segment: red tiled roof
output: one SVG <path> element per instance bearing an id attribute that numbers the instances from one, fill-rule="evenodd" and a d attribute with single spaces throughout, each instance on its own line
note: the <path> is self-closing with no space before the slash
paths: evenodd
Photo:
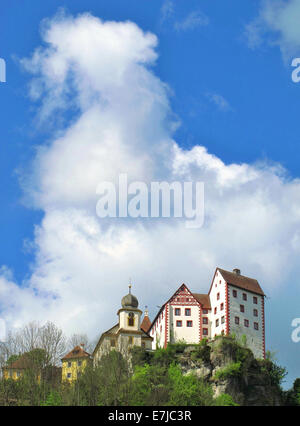
<path id="1" fill-rule="evenodd" d="M 265 296 L 265 295 L 259 284 L 257 280 L 238 274 L 234 272 L 230 272 L 219 268 L 217 268 L 227 283 L 246 290 L 260 295 Z"/>
<path id="2" fill-rule="evenodd" d="M 90 354 L 83 350 L 84 349 L 80 346 L 76 346 L 73 350 L 63 357 L 62 360 L 69 359 L 81 358 L 86 357 L 90 358 Z"/>
<path id="3" fill-rule="evenodd" d="M 3 368 L 14 369 L 26 369 L 31 367 L 32 366 L 32 362 L 27 355 L 28 354 L 24 354 L 18 359 L 10 363 L 6 366 Z"/>
<path id="4" fill-rule="evenodd" d="M 209 295 L 207 294 L 203 294 L 193 293 L 193 295 L 198 302 L 202 305 L 204 309 L 211 309 L 211 305 Z"/>
<path id="5" fill-rule="evenodd" d="M 147 333 L 151 326 L 151 322 L 148 316 L 149 315 L 145 315 L 142 322 L 140 327 L 142 331 L 145 331 L 143 332 Z"/>

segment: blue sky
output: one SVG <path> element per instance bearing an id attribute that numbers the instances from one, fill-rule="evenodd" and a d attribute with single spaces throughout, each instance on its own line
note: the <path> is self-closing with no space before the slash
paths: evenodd
<path id="1" fill-rule="evenodd" d="M 49 291 L 50 299 L 65 299 L 56 288 L 65 285 L 65 276 L 72 282 L 74 275 L 84 273 L 90 266 L 89 259 L 79 272 L 58 253 L 54 242 L 49 243 L 50 211 L 59 211 L 62 216 L 68 208 L 59 201 L 46 199 L 47 186 L 39 189 L 38 200 L 31 194 L 43 178 L 43 172 L 47 159 L 40 166 L 39 147 L 43 146 L 51 152 L 54 140 L 69 129 L 81 113 L 70 88 L 68 107 L 54 110 L 41 122 L 41 106 L 49 103 L 49 91 L 41 89 L 38 100 L 30 96 L 30 88 L 42 71 L 34 72 L 32 54 L 39 46 L 42 52 L 48 45 L 41 33 L 41 23 L 44 18 L 52 19 L 63 5 L 66 15 L 74 16 L 87 12 L 103 21 L 133 22 L 145 33 L 154 33 L 158 44 L 152 47 L 158 56 L 145 67 L 158 79 L 168 100 L 161 113 L 164 130 L 157 130 L 175 141 L 185 153 L 197 145 L 205 147 L 210 155 L 221 160 L 225 168 L 233 164 L 250 168 L 251 173 L 262 173 L 258 186 L 268 200 L 265 206 L 273 226 L 264 233 L 265 222 L 256 227 L 256 215 L 249 215 L 249 227 L 253 232 L 247 236 L 247 224 L 241 226 L 236 237 L 229 241 L 227 232 L 234 230 L 234 222 L 248 214 L 247 206 L 235 207 L 259 196 L 242 187 L 232 188 L 238 198 L 215 198 L 222 189 L 210 175 L 200 174 L 209 187 L 214 187 L 213 196 L 208 201 L 211 217 L 221 214 L 217 209 L 224 209 L 228 223 L 221 221 L 210 232 L 209 245 L 204 238 L 199 249 L 196 238 L 192 238 L 192 256 L 181 260 L 182 274 L 168 273 L 177 253 L 165 259 L 166 270 L 153 273 L 146 261 L 140 268 L 127 254 L 120 259 L 122 266 L 127 263 L 128 270 L 120 268 L 120 275 L 95 275 L 94 280 L 106 280 L 119 290 L 128 283 L 113 284 L 126 273 L 141 282 L 144 273 L 150 275 L 157 288 L 158 306 L 184 281 L 195 291 L 205 290 L 216 266 L 230 268 L 242 264 L 242 272 L 258 278 L 269 297 L 267 301 L 267 348 L 276 350 L 278 359 L 290 372 L 287 386 L 299 375 L 299 345 L 291 341 L 291 320 L 299 317 L 298 234 L 299 199 L 297 193 L 300 148 L 298 131 L 300 100 L 300 85 L 291 80 L 291 59 L 300 55 L 300 33 L 295 27 L 300 10 L 295 1 L 275 2 L 246 0 L 186 1 L 131 0 L 127 2 L 114 0 L 105 1 L 33 1 L 29 2 L 13 1 L 3 5 L 0 21 L 0 57 L 5 59 L 7 67 L 7 83 L 0 83 L 0 121 L 1 129 L 0 160 L 1 206 L 0 223 L 1 231 L 0 258 L 5 282 L 15 283 L 20 288 L 29 288 L 40 296 Z M 197 268 L 194 252 L 209 260 L 199 262 L 199 273 L 204 287 L 198 290 L 197 273 L 186 276 L 183 271 Z M 139 290 L 144 304 L 148 304 L 154 317 L 156 308 L 154 299 L 147 300 L 146 282 Z M 10 319 L 13 314 L 13 307 L 2 301 L 3 315 Z M 116 310 L 119 302 L 108 297 L 105 310 Z M 145 130 L 156 126 L 157 116 L 151 112 Z M 143 146 L 145 154 L 152 152 L 151 134 Z M 149 242 L 145 235 L 150 255 L 155 259 L 155 241 Z M 182 248 L 189 245 L 192 236 L 177 232 L 183 239 Z M 44 290 L 47 280 L 56 280 L 55 289 Z M 12 293 L 7 286 L 2 294 L 23 298 L 22 293 Z M 82 311 L 76 297 L 68 309 Z M 82 211 L 90 208 L 71 201 L 72 208 Z M 227 254 L 226 241 L 232 246 L 231 263 Z M 63 307 L 53 308 L 51 320 L 55 318 Z M 32 318 L 26 313 L 18 319 L 17 324 Z M 41 275 L 46 282 L 40 289 L 36 283 Z M 82 332 L 97 333 L 92 324 Z M 61 257 L 63 266 L 52 263 L 55 257 Z M 29 311 L 31 302 L 27 301 L 21 310 Z M 41 309 L 38 320 L 48 319 Z M 272 183 L 279 178 L 280 191 Z M 177 256 L 184 256 L 184 251 L 178 248 Z M 113 315 L 103 327 L 115 320 Z M 264 259 L 256 259 L 261 250 Z M 50 302 L 41 298 L 39 305 Z M 152 76 L 148 83 L 156 86 Z M 160 278 L 166 283 L 161 290 Z M 23 57 L 31 63 L 24 66 Z M 254 233 L 256 242 L 249 243 Z M 176 131 L 171 125 L 177 123 Z M 109 262 L 104 266 L 109 271 Z"/>

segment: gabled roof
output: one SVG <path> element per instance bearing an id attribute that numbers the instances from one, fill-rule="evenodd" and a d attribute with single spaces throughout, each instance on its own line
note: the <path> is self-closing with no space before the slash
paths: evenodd
<path id="1" fill-rule="evenodd" d="M 151 322 L 148 315 L 145 315 L 142 322 L 140 327 L 142 331 L 145 331 L 143 332 L 147 333 L 151 326 Z"/>
<path id="2" fill-rule="evenodd" d="M 260 295 L 265 296 L 265 295 L 258 282 L 256 279 L 251 278 L 232 272 L 227 271 L 220 268 L 216 268 L 220 272 L 224 279 L 227 283 L 240 288 Z"/>
<path id="3" fill-rule="evenodd" d="M 10 363 L 5 366 L 4 368 L 13 369 L 27 369 L 31 367 L 32 365 L 32 359 L 31 361 L 27 354 L 22 354 L 17 360 Z"/>
<path id="4" fill-rule="evenodd" d="M 197 302 L 202 305 L 203 308 L 210 309 L 210 303 L 208 295 L 199 294 L 195 294 L 191 292 L 187 286 L 183 283 L 174 293 L 161 307 L 148 330 L 148 333 L 152 327 L 167 303 L 168 303 L 181 291 L 183 287 L 188 290 L 189 294 L 196 299 Z M 205 302 L 205 307 L 204 305 Z"/>
<path id="5" fill-rule="evenodd" d="M 211 309 L 211 305 L 209 295 L 207 294 L 203 294 L 193 293 L 193 295 L 198 302 L 202 305 L 204 309 Z"/>
<path id="6" fill-rule="evenodd" d="M 84 350 L 81 346 L 76 346 L 76 347 L 61 359 L 63 360 L 69 359 L 84 358 L 90 358 L 90 354 Z"/>

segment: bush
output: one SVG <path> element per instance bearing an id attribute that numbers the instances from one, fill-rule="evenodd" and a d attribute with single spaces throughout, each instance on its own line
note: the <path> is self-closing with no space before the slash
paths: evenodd
<path id="1" fill-rule="evenodd" d="M 228 394 L 222 394 L 214 400 L 215 406 L 239 406 L 239 404 L 235 403 L 232 397 Z"/>
<path id="2" fill-rule="evenodd" d="M 213 378 L 216 380 L 223 380 L 232 377 L 236 377 L 240 376 L 241 372 L 241 362 L 236 362 L 228 365 L 223 368 L 218 370 L 215 374 Z"/>

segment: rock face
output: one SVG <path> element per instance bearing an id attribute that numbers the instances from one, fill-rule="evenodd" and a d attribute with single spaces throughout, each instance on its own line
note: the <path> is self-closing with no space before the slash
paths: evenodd
<path id="1" fill-rule="evenodd" d="M 252 352 L 248 349 L 236 343 L 234 339 L 227 337 L 220 337 L 213 341 L 213 342 L 187 346 L 181 354 L 177 354 L 179 364 L 184 374 L 194 373 L 200 378 L 209 382 L 212 386 L 215 398 L 224 393 L 230 395 L 237 404 L 249 406 L 276 406 L 283 405 L 282 393 L 272 374 L 272 361 L 255 359 Z"/>

